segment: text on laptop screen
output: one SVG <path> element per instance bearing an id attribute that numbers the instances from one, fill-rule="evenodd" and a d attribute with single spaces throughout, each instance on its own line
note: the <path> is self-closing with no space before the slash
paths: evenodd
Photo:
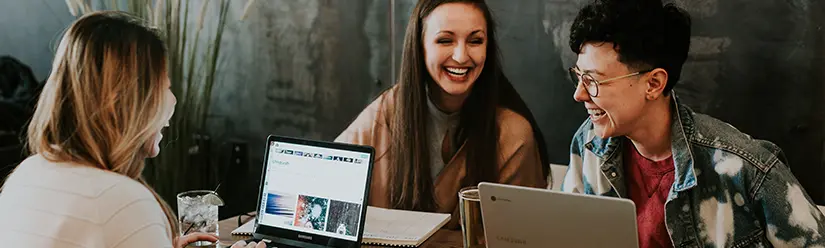
<path id="1" fill-rule="evenodd" d="M 309 146 L 274 141 L 269 144 L 269 155 L 267 159 L 267 166 L 260 206 L 264 211 L 259 218 L 259 224 L 353 241 L 357 241 L 357 235 L 360 228 L 359 224 L 370 160 L 370 153 L 365 153 Z"/>

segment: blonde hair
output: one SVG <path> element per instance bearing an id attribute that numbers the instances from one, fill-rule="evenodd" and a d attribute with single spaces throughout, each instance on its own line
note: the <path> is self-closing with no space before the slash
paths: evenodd
<path id="1" fill-rule="evenodd" d="M 163 127 L 169 116 L 163 111 L 172 104 L 164 100 L 166 73 L 166 49 L 158 32 L 139 19 L 124 12 L 106 11 L 90 13 L 76 20 L 64 34 L 57 49 L 51 72 L 38 101 L 36 109 L 28 129 L 28 149 L 33 154 L 39 154 L 50 161 L 65 161 L 91 166 L 121 174 L 138 181 L 149 189 L 163 209 L 169 223 L 169 235 L 174 243 L 178 235 L 177 221 L 174 212 L 145 181 L 142 176 L 144 160 L 148 155 L 143 146 Z"/>

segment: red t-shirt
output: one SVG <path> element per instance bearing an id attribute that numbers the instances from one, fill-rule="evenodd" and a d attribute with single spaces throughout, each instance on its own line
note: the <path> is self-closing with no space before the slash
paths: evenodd
<path id="1" fill-rule="evenodd" d="M 661 161 L 653 161 L 646 158 L 640 154 L 632 143 L 628 141 L 625 146 L 624 157 L 625 172 L 628 192 L 631 200 L 635 203 L 636 208 L 639 242 L 640 248 L 666 247 L 673 247 L 665 225 L 664 212 L 664 206 L 671 187 L 674 181 L 674 163 L 672 157 L 666 159 Z"/>

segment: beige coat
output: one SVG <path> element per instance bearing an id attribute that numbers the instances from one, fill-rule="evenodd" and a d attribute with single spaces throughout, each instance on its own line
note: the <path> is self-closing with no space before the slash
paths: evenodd
<path id="1" fill-rule="evenodd" d="M 389 172 L 391 154 L 389 154 L 390 136 L 386 115 L 392 108 L 396 87 L 385 92 L 360 113 L 354 122 L 337 138 L 335 142 L 340 142 L 372 146 L 376 151 L 369 197 L 369 205 L 379 207 L 388 208 L 390 204 L 389 192 L 391 188 L 389 184 L 390 177 Z M 499 173 L 500 177 L 497 182 L 502 183 L 540 188 L 546 188 L 547 184 L 546 179 L 542 174 L 542 166 L 538 149 L 531 126 L 525 118 L 509 109 L 499 108 L 497 118 L 500 129 L 499 136 Z M 464 166 L 466 155 L 463 144 L 451 160 L 445 166 L 434 182 L 434 196 L 438 206 L 437 213 L 452 213 L 452 218 L 447 228 L 459 228 L 458 195 L 461 179 L 466 175 Z"/>

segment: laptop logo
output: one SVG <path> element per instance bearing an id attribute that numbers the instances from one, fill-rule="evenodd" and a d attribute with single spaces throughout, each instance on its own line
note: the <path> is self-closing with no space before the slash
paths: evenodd
<path id="1" fill-rule="evenodd" d="M 514 237 L 510 237 L 496 236 L 497 240 L 512 244 L 521 245 L 527 245 L 527 243 L 526 239 L 519 239 Z"/>
<path id="2" fill-rule="evenodd" d="M 312 236 L 302 235 L 299 234 L 298 237 L 299 238 L 307 240 L 313 240 L 313 237 Z"/>

